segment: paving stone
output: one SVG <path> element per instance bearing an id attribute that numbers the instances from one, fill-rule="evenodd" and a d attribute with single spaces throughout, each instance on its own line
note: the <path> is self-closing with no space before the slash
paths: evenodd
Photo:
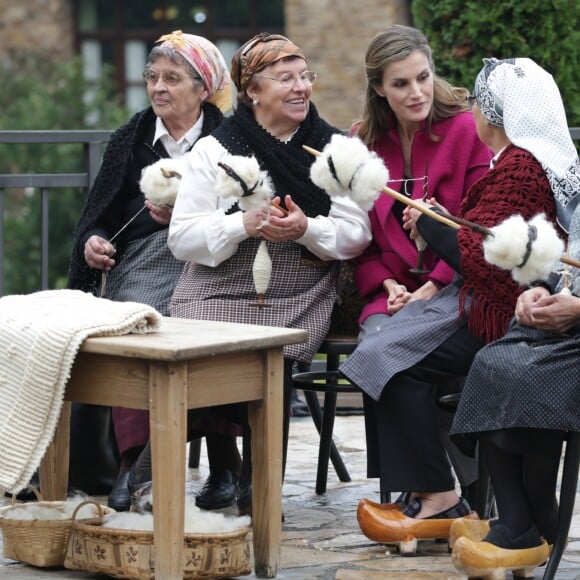
<path id="1" fill-rule="evenodd" d="M 366 479 L 364 420 L 360 415 L 337 416 L 335 426 L 336 441 L 352 479 L 349 483 L 340 483 L 331 465 L 329 472 L 327 492 L 319 497 L 315 492 L 315 485 L 319 438 L 312 421 L 309 417 L 295 418 L 291 421 L 288 463 L 283 491 L 283 508 L 285 515 L 281 561 L 278 578 L 320 580 L 451 580 L 465 578 L 453 568 L 446 543 L 420 542 L 416 557 L 401 557 L 394 547 L 383 546 L 370 541 L 361 534 L 356 519 L 356 510 L 359 499 L 364 496 L 378 501 L 378 481 Z M 98 580 L 103 576 L 68 570 L 48 570 L 35 568 L 0 557 L 0 578 L 10 580 Z M 557 580 L 580 580 L 580 502 L 577 503 L 570 533 L 570 540 L 557 575 Z M 205 445 L 202 445 L 202 455 L 199 469 L 188 470 L 187 494 L 195 494 L 208 475 Z M 536 569 L 535 580 L 541 579 L 544 569 Z M 236 508 L 230 508 L 224 513 L 234 513 Z M 239 578 L 256 578 L 254 574 Z M 0 505 L 9 503 L 0 499 Z"/>

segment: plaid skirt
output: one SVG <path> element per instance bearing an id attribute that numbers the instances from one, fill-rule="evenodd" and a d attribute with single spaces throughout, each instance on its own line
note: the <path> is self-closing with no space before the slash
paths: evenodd
<path id="1" fill-rule="evenodd" d="M 252 238 L 240 243 L 237 253 L 214 268 L 192 263 L 186 265 L 175 290 L 170 307 L 171 315 L 176 317 L 302 329 L 308 332 L 307 343 L 284 346 L 284 357 L 308 364 L 318 350 L 327 333 L 330 323 L 332 309 L 335 301 L 339 263 L 305 259 L 302 247 L 294 242 L 266 243 L 272 263 L 272 272 L 268 288 L 265 294 L 266 307 L 256 307 L 256 294 L 252 269 L 257 250 L 261 240 Z"/>
<path id="2" fill-rule="evenodd" d="M 185 264 L 174 257 L 167 245 L 168 228 L 165 228 L 145 237 L 129 242 L 118 263 L 107 275 L 104 297 L 116 301 L 131 301 L 149 305 L 165 316 L 169 316 L 169 303 L 175 287 Z"/>

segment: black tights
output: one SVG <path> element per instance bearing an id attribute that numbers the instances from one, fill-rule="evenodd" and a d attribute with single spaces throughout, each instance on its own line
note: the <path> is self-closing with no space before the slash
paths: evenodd
<path id="1" fill-rule="evenodd" d="M 538 454 L 531 445 L 528 452 L 509 450 L 503 446 L 498 446 L 489 435 L 483 434 L 480 439 L 481 450 L 484 454 L 496 500 L 500 522 L 508 528 L 515 538 L 535 526 L 540 534 L 551 544 L 555 539 L 557 520 L 557 502 L 555 493 L 561 449 L 560 453 Z"/>

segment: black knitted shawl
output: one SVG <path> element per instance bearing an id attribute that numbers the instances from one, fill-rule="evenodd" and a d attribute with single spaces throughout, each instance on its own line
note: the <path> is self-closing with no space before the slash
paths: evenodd
<path id="1" fill-rule="evenodd" d="M 133 148 L 136 144 L 145 143 L 146 135 L 156 120 L 154 110 L 150 107 L 135 114 L 128 123 L 121 127 L 112 134 L 103 156 L 101 168 L 89 193 L 74 233 L 74 239 L 67 287 L 92 292 L 96 292 L 102 271 L 89 268 L 84 259 L 84 250 L 81 246 L 81 241 L 89 231 L 93 229 L 106 210 L 121 193 L 133 153 Z M 222 122 L 224 117 L 218 108 L 206 102 L 203 106 L 204 119 L 200 138 L 208 135 Z M 122 252 L 122 248 L 117 248 L 118 255 Z M 152 143 L 146 143 L 150 147 Z"/>
<path id="2" fill-rule="evenodd" d="M 308 217 L 325 216 L 329 214 L 331 203 L 329 195 L 311 181 L 309 173 L 314 157 L 301 147 L 305 144 L 320 151 L 328 143 L 332 135 L 341 132 L 320 118 L 314 105 L 310 102 L 309 113 L 289 142 L 282 142 L 269 133 L 256 122 L 250 108 L 240 102 L 233 116 L 229 117 L 211 134 L 233 155 L 255 156 L 263 170 L 267 171 L 274 184 L 276 195 L 280 196 L 283 205 L 285 195 L 290 194 L 292 199 Z"/>

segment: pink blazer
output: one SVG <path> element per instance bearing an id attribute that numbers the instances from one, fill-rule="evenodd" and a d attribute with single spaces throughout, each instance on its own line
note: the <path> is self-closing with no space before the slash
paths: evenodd
<path id="1" fill-rule="evenodd" d="M 413 291 L 430 279 L 440 287 L 450 283 L 454 273 L 452 269 L 428 248 L 425 253 L 425 265 L 431 272 L 419 278 L 408 270 L 416 265 L 418 250 L 391 210 L 395 199 L 385 194 L 379 197 L 369 213 L 373 234 L 373 242 L 356 262 L 355 281 L 360 295 L 368 301 L 359 319 L 360 324 L 371 314 L 387 312 L 387 295 L 381 285 L 386 278 L 393 278 Z M 478 138 L 472 113 L 464 112 L 434 125 L 431 132 L 441 138 L 438 142 L 431 141 L 424 130 L 417 131 L 413 140 L 411 158 L 413 177 L 428 175 L 428 197 L 433 197 L 451 213 L 456 215 L 462 198 L 474 182 L 488 170 L 493 153 Z M 404 163 L 401 145 L 397 131 L 393 129 L 371 148 L 385 161 L 391 180 L 403 179 Z M 423 182 L 414 182 L 412 198 L 420 198 L 423 194 Z M 388 186 L 397 191 L 401 190 L 401 182 L 389 181 Z"/>

